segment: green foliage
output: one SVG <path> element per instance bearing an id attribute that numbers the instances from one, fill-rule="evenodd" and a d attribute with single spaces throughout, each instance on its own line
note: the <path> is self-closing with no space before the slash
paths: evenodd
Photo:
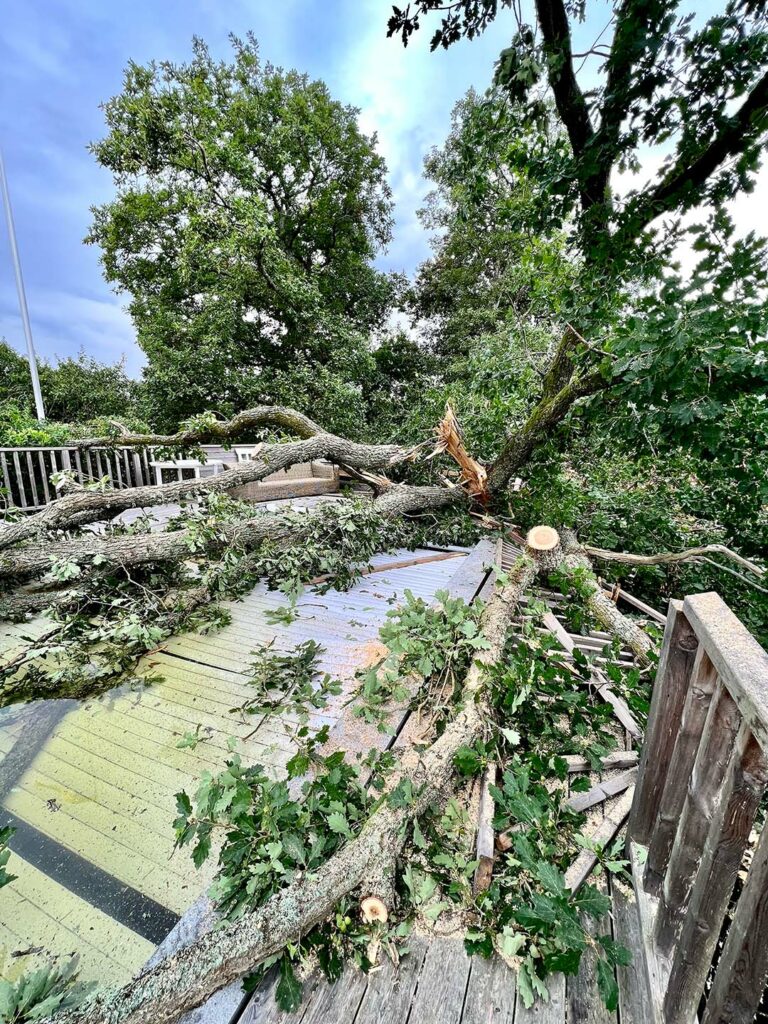
<path id="1" fill-rule="evenodd" d="M 244 768 L 238 755 L 233 756 L 219 775 L 204 772 L 193 802 L 185 792 L 177 795 L 178 817 L 174 824 L 179 848 L 191 844 L 193 860 L 198 868 L 211 854 L 213 833 L 218 832 L 224 837 L 218 855 L 218 874 L 210 893 L 222 914 L 231 920 L 262 904 L 300 873 L 316 870 L 360 829 L 370 806 L 368 791 L 359 784 L 357 770 L 346 761 L 343 751 L 326 757 L 314 756 L 315 774 L 302 783 L 300 800 L 291 797 L 288 781 L 271 779 L 260 765 Z M 305 771 L 303 766 L 293 765 L 293 778 Z"/>
<path id="2" fill-rule="evenodd" d="M 3 401 L 0 405 L 0 445 L 7 447 L 17 447 L 41 445 L 59 445 L 68 443 L 72 435 L 68 425 L 48 422 L 40 423 L 27 405 L 20 405 L 13 401 Z"/>
<path id="3" fill-rule="evenodd" d="M 327 674 L 318 680 L 317 660 L 325 650 L 312 639 L 301 642 L 289 654 L 273 651 L 271 643 L 252 652 L 249 681 L 255 692 L 242 706 L 233 710 L 239 713 L 285 717 L 284 726 L 298 745 L 298 750 L 290 762 L 290 770 L 295 773 L 309 768 L 312 750 L 317 738 L 310 740 L 309 721 L 311 712 L 323 710 L 327 705 L 329 698 L 341 693 L 341 683 Z"/>
<path id="4" fill-rule="evenodd" d="M 493 788 L 495 803 L 494 829 L 511 835 L 512 848 L 497 861 L 489 890 L 478 898 L 482 924 L 468 935 L 468 950 L 488 956 L 494 948 L 518 970 L 518 983 L 526 1005 L 531 1005 L 537 995 L 547 999 L 546 976 L 555 972 L 576 973 L 585 949 L 594 946 L 583 916 L 598 921 L 610 911 L 610 900 L 589 883 L 574 897 L 566 887 L 564 873 L 578 848 L 591 842 L 580 835 L 581 816 L 564 807 L 567 766 L 562 755 L 575 752 L 587 757 L 595 766 L 616 744 L 616 729 L 607 706 L 598 701 L 586 683 L 589 676 L 586 660 L 576 659 L 573 670 L 555 648 L 554 640 L 536 633 L 533 622 L 492 670 L 489 679 L 492 698 L 503 726 L 498 731 L 495 747 L 485 751 L 485 757 L 499 756 L 505 766 L 500 786 Z M 614 965 L 627 962 L 628 951 L 612 943 L 610 936 L 598 936 L 598 968 L 601 994 L 609 1008 L 617 997 Z M 617 668 L 610 678 L 638 697 L 635 705 L 645 700 L 637 672 Z M 623 873 L 626 865 L 611 849 L 597 859 L 605 870 Z M 483 759 L 479 757 L 473 770 L 479 770 Z"/>
<path id="5" fill-rule="evenodd" d="M 380 629 L 380 640 L 387 648 L 387 655 L 362 673 L 354 713 L 369 722 L 377 722 L 383 730 L 392 704 L 411 699 L 414 676 L 428 681 L 428 686 L 419 688 L 413 706 L 428 708 L 431 715 L 441 717 L 453 703 L 457 689 L 474 655 L 489 645 L 480 633 L 478 624 L 483 605 L 478 601 L 468 606 L 462 598 L 453 598 L 445 591 L 437 591 L 434 603 L 429 604 L 406 589 L 403 604 L 387 613 L 387 623 Z"/>
<path id="6" fill-rule="evenodd" d="M 53 964 L 25 972 L 15 983 L 0 980 L 0 1020 L 7 1024 L 25 1024 L 51 1017 L 60 1012 L 80 1006 L 95 987 L 94 983 L 86 984 L 77 981 L 78 957 L 72 957 L 63 965 Z"/>
<path id="7" fill-rule="evenodd" d="M 0 340 L 0 446 L 61 445 L 76 437 L 99 436 L 109 432 L 108 418 L 119 417 L 126 425 L 140 427 L 141 384 L 127 377 L 123 363 L 103 364 L 83 352 L 55 363 L 40 362 L 38 366 L 47 419 L 41 424 L 32 412 L 34 405 L 28 362 L 6 343 Z"/>
<path id="8" fill-rule="evenodd" d="M 730 440 L 731 452 L 704 458 L 696 452 L 669 446 L 656 428 L 649 427 L 631 447 L 618 433 L 584 424 L 571 432 L 567 459 L 549 450 L 536 461 L 513 512 L 525 529 L 540 522 L 556 522 L 576 529 L 582 542 L 603 548 L 649 554 L 714 543 L 730 546 L 760 563 L 768 546 L 768 522 L 763 472 L 756 464 L 753 476 L 748 462 L 765 459 L 760 444 L 760 421 L 746 416 L 739 428 L 743 435 L 728 427 L 729 416 L 719 424 L 723 448 Z M 596 566 L 607 576 L 663 612 L 669 599 L 716 589 L 762 642 L 768 644 L 768 596 L 710 562 L 698 562 L 664 566 L 633 567 L 616 563 Z"/>
<path id="9" fill-rule="evenodd" d="M 19 877 L 12 874 L 7 870 L 7 866 L 11 852 L 8 848 L 8 843 L 16 830 L 11 826 L 0 827 L 0 889 Z"/>
<path id="10" fill-rule="evenodd" d="M 381 324 L 392 301 L 394 282 L 373 268 L 372 258 L 390 236 L 391 199 L 383 161 L 357 124 L 357 111 L 333 100 L 326 86 L 294 71 L 284 71 L 262 61 L 254 38 L 232 40 L 232 61 L 215 61 L 202 41 L 196 38 L 189 63 L 128 64 L 121 93 L 104 105 L 108 134 L 91 148 L 100 164 L 112 172 L 118 191 L 115 200 L 96 208 L 88 240 L 101 245 L 106 278 L 131 294 L 130 310 L 149 363 L 147 375 L 151 420 L 165 426 L 212 404 L 223 412 L 293 394 L 299 408 L 331 383 L 332 398 L 347 397 L 345 404 L 326 403 L 338 424 L 351 414 L 349 400 L 358 381 L 354 364 L 367 359 L 367 332 Z"/>

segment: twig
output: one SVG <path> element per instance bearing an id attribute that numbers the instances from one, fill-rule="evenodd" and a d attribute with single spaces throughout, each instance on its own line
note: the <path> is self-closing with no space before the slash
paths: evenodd
<path id="1" fill-rule="evenodd" d="M 730 559 L 749 571 L 760 577 L 765 575 L 766 570 L 739 555 L 724 545 L 718 544 L 712 544 L 692 548 L 679 552 L 663 552 L 652 555 L 642 555 L 630 553 L 617 552 L 585 545 L 584 550 L 592 557 L 605 561 L 614 561 L 632 565 L 648 565 L 669 564 L 694 560 L 712 554 L 720 554 Z"/>

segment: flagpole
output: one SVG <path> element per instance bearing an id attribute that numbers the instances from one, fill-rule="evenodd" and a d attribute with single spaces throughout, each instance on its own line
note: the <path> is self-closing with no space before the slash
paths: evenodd
<path id="1" fill-rule="evenodd" d="M 41 421 L 45 419 L 45 413 L 32 334 L 16 237 L 10 198 L 2 153 L 0 149 L 0 190 L 2 194 L 14 267 L 19 306 L 26 340 L 28 358 L 37 415 L 37 419 Z"/>

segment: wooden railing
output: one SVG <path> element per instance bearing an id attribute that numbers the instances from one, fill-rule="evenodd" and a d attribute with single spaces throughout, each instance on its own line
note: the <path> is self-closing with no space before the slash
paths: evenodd
<path id="1" fill-rule="evenodd" d="M 230 451 L 218 445 L 201 445 L 206 460 L 155 461 L 154 450 L 125 447 L 80 449 L 73 446 L 57 447 L 0 448 L 0 512 L 10 506 L 30 512 L 41 508 L 57 497 L 50 477 L 57 472 L 69 469 L 82 484 L 107 478 L 112 488 L 133 488 L 172 480 L 177 476 L 212 475 L 244 459 L 256 449 L 255 445 L 236 446 Z M 301 463 L 270 475 L 258 484 L 251 485 L 247 495 L 258 500 L 272 492 L 277 496 L 292 493 L 289 483 L 297 481 L 296 494 L 321 492 L 312 490 L 311 481 L 315 479 L 317 488 L 335 490 L 338 485 L 337 471 L 328 463 L 321 460 L 310 463 Z M 321 481 L 330 481 L 322 488 Z"/>
<path id="2" fill-rule="evenodd" d="M 146 449 L 140 451 L 125 447 L 82 450 L 72 447 L 31 447 L 27 448 L 0 448 L 0 485 L 5 491 L 3 504 L 29 510 L 41 508 L 57 496 L 50 479 L 53 474 L 65 470 L 71 470 L 78 482 L 85 483 L 107 477 L 114 488 L 135 487 L 153 483 L 154 477 L 150 464 L 151 456 Z"/>
<path id="3" fill-rule="evenodd" d="M 716 593 L 692 596 L 670 606 L 628 831 L 628 840 L 644 942 L 647 973 L 656 1024 L 746 1024 L 753 1020 L 763 992 L 768 966 L 768 827 L 756 837 L 756 821 L 768 779 L 768 656 Z M 735 887 L 747 854 L 747 876 L 734 907 Z"/>

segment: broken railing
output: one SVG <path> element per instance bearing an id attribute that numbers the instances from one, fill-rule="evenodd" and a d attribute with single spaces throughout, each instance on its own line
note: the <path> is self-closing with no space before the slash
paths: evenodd
<path id="1" fill-rule="evenodd" d="M 768 965 L 768 828 L 757 837 L 762 800 L 768 778 L 768 656 L 717 594 L 708 592 L 671 603 L 629 825 L 629 841 L 655 1024 L 745 1024 L 753 1020 L 763 992 Z"/>

